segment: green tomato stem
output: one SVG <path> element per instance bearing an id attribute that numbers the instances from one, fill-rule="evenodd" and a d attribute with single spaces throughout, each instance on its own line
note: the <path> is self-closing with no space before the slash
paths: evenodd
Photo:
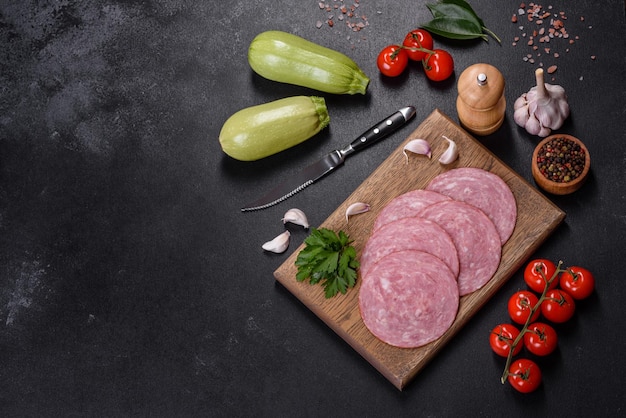
<path id="1" fill-rule="evenodd" d="M 398 54 L 401 49 L 406 49 L 412 51 L 418 51 L 423 52 L 427 54 L 427 56 L 422 59 L 422 64 L 425 70 L 430 70 L 430 66 L 428 64 L 429 61 L 432 56 L 436 52 L 433 50 L 431 50 L 421 46 L 417 47 L 409 47 L 402 45 L 398 45 L 399 48 L 395 51 L 393 52 L 392 57 L 393 59 Z"/>
<path id="2" fill-rule="evenodd" d="M 402 49 L 406 49 L 412 51 L 417 51 L 424 52 L 430 55 L 431 55 L 435 52 L 434 51 L 421 46 L 419 47 L 409 47 L 402 45 L 397 45 Z M 393 53 L 398 53 L 396 52 L 395 52 Z"/>

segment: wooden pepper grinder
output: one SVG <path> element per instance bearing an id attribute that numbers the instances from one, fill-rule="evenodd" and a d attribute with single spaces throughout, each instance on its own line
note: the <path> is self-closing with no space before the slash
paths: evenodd
<path id="1" fill-rule="evenodd" d="M 457 84 L 458 94 L 456 105 L 459 119 L 464 128 L 476 135 L 488 135 L 496 131 L 503 124 L 506 107 L 506 101 L 504 95 L 504 78 L 498 69 L 491 65 L 483 63 L 477 63 L 465 69 L 460 76 Z"/>

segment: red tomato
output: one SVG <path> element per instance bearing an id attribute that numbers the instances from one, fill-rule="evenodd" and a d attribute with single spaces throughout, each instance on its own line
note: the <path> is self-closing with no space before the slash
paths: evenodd
<path id="1" fill-rule="evenodd" d="M 532 292 L 525 290 L 521 290 L 511 296 L 508 302 L 508 311 L 510 316 L 513 321 L 519 324 L 525 324 L 533 309 L 538 302 L 538 297 Z M 533 322 L 537 320 L 540 314 L 540 310 L 536 309 L 532 317 L 531 322 Z"/>
<path id="2" fill-rule="evenodd" d="M 439 49 L 435 49 L 432 54 L 430 54 L 422 60 L 426 76 L 433 81 L 442 81 L 450 77 L 454 71 L 454 62 L 452 56 L 446 51 Z"/>
<path id="3" fill-rule="evenodd" d="M 511 348 L 514 341 L 518 336 L 520 332 L 513 324 L 499 324 L 491 331 L 490 338 L 490 345 L 493 351 L 500 356 L 507 357 L 511 351 Z M 513 351 L 513 355 L 518 355 L 522 348 L 522 344 L 518 344 Z"/>
<path id="4" fill-rule="evenodd" d="M 520 359 L 513 361 L 508 371 L 508 382 L 517 390 L 522 393 L 529 393 L 537 389 L 541 383 L 542 377 L 541 371 L 538 365 L 534 362 L 528 359 Z"/>
<path id="5" fill-rule="evenodd" d="M 545 318 L 554 323 L 563 323 L 569 320 L 574 315 L 575 309 L 575 303 L 573 298 L 565 291 L 561 289 L 554 289 L 547 292 L 545 300 L 541 303 L 541 312 Z"/>
<path id="6" fill-rule="evenodd" d="M 534 323 L 529 325 L 524 335 L 524 344 L 530 352 L 538 356 L 545 356 L 551 354 L 556 349 L 558 341 L 557 333 L 553 327 L 547 324 L 539 322 Z"/>
<path id="7" fill-rule="evenodd" d="M 562 274 L 560 278 L 560 287 L 568 292 L 575 300 L 581 300 L 590 296 L 593 291 L 595 286 L 595 282 L 593 274 L 588 269 L 576 266 L 567 269 L 567 271 Z"/>
<path id="8" fill-rule="evenodd" d="M 552 289 L 556 287 L 559 280 L 553 277 L 557 269 L 555 264 L 552 261 L 544 259 L 537 259 L 528 263 L 524 271 L 524 280 L 529 288 L 540 294 L 545 290 L 547 282 L 550 280 L 549 289 Z"/>
<path id="9" fill-rule="evenodd" d="M 408 56 L 405 49 L 398 45 L 388 45 L 379 54 L 377 58 L 377 66 L 382 74 L 389 77 L 395 77 L 400 75 L 406 68 L 408 64 Z"/>
<path id="10" fill-rule="evenodd" d="M 415 61 L 420 61 L 427 56 L 428 52 L 420 50 L 417 50 L 418 48 L 432 50 L 433 48 L 433 38 L 428 31 L 421 29 L 415 29 L 407 34 L 403 42 L 403 46 L 407 48 L 406 51 L 409 59 Z"/>

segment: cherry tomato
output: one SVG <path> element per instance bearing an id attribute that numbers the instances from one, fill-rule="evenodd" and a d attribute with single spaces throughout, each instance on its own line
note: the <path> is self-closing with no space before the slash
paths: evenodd
<path id="1" fill-rule="evenodd" d="M 415 29 L 407 34 L 403 42 L 403 47 L 405 45 L 408 58 L 414 61 L 420 61 L 427 56 L 428 52 L 417 50 L 414 48 L 421 48 L 429 50 L 433 50 L 433 39 L 430 33 L 423 29 Z"/>
<path id="2" fill-rule="evenodd" d="M 428 55 L 422 60 L 426 76 L 433 81 L 442 81 L 450 77 L 454 71 L 454 62 L 452 56 L 447 51 L 439 49 L 434 49 L 432 54 Z"/>
<path id="3" fill-rule="evenodd" d="M 533 293 L 526 290 L 522 290 L 515 293 L 509 298 L 508 305 L 508 311 L 510 316 L 513 321 L 519 324 L 525 324 L 533 309 L 538 302 L 538 297 Z M 534 313 L 531 322 L 533 322 L 537 320 L 540 314 L 540 310 L 538 308 Z"/>
<path id="4" fill-rule="evenodd" d="M 545 300 L 541 303 L 541 312 L 545 318 L 554 323 L 563 323 L 569 320 L 574 315 L 575 309 L 575 303 L 573 298 L 565 291 L 561 289 L 554 289 L 547 292 Z"/>
<path id="5" fill-rule="evenodd" d="M 575 300 L 581 300 L 590 296 L 594 289 L 595 283 L 593 274 L 588 269 L 576 266 L 567 269 L 567 271 L 562 274 L 560 278 L 560 287 L 568 292 Z"/>
<path id="6" fill-rule="evenodd" d="M 548 280 L 554 279 L 550 282 L 549 289 L 556 288 L 559 280 L 553 277 L 557 269 L 555 264 L 552 261 L 544 259 L 537 259 L 528 263 L 524 271 L 524 280 L 529 288 L 536 292 L 541 294 L 545 289 Z"/>
<path id="7" fill-rule="evenodd" d="M 529 393 L 537 389 L 541 383 L 542 375 L 540 368 L 536 363 L 528 359 L 519 359 L 513 361 L 508 371 L 508 377 L 507 379 L 511 386 L 522 393 Z"/>
<path id="8" fill-rule="evenodd" d="M 406 68 L 408 64 L 408 56 L 406 50 L 397 45 L 388 45 L 379 54 L 377 58 L 377 66 L 382 74 L 389 77 L 395 77 L 400 75 Z"/>
<path id="9" fill-rule="evenodd" d="M 493 351 L 500 356 L 507 357 L 511 351 L 511 348 L 514 341 L 518 336 L 520 332 L 513 324 L 499 324 L 490 332 L 490 345 Z M 522 348 L 522 344 L 518 344 L 513 351 L 513 355 L 518 355 Z"/>
<path id="10" fill-rule="evenodd" d="M 524 345 L 530 352 L 538 356 L 545 356 L 551 354 L 556 349 L 558 341 L 557 333 L 553 327 L 547 324 L 539 322 L 534 323 L 529 325 L 524 335 Z"/>

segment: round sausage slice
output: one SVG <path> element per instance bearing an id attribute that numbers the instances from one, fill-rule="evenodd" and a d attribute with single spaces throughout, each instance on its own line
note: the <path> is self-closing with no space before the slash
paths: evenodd
<path id="1" fill-rule="evenodd" d="M 426 252 L 439 258 L 447 265 L 455 277 L 459 274 L 459 261 L 455 245 L 450 236 L 443 228 L 433 221 L 420 217 L 413 216 L 399 219 L 384 225 L 374 232 L 367 241 L 360 258 L 360 267 L 361 275 L 367 274 L 367 270 L 381 258 L 393 252 L 405 250 L 417 250 Z"/>
<path id="2" fill-rule="evenodd" d="M 408 250 L 395 252 L 387 255 L 372 267 L 361 283 L 359 298 L 359 306 L 364 324 L 375 336 L 386 343 L 397 347 L 408 348 L 420 347 L 437 339 L 449 329 L 457 314 L 459 303 L 458 287 L 454 276 L 442 260 L 432 255 L 421 251 Z"/>
<path id="3" fill-rule="evenodd" d="M 463 296 L 479 289 L 490 280 L 499 266 L 501 255 L 501 245 L 499 235 L 492 221 L 479 209 L 469 204 L 453 200 L 436 203 L 427 207 L 420 212 L 419 216 L 423 217 L 439 224 L 450 236 L 456 247 L 460 266 L 458 278 L 459 294 Z"/>
<path id="4" fill-rule="evenodd" d="M 509 239 L 513 232 L 516 223 L 517 211 L 516 203 L 513 193 L 506 183 L 497 175 L 481 168 L 463 167 L 450 170 L 437 176 L 427 185 L 426 190 L 437 192 L 450 197 L 455 200 L 466 202 L 482 210 L 494 223 L 499 234 L 502 246 Z"/>
<path id="5" fill-rule="evenodd" d="M 436 192 L 421 189 L 417 189 L 405 193 L 394 198 L 382 209 L 376 219 L 372 230 L 375 231 L 384 225 L 399 219 L 413 216 L 425 207 L 443 200 L 449 200 L 451 198 Z"/>

